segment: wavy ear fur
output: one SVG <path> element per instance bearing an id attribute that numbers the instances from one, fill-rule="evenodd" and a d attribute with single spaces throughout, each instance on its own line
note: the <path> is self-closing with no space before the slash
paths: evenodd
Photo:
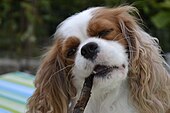
<path id="1" fill-rule="evenodd" d="M 27 113 L 66 113 L 69 111 L 68 108 L 69 103 L 71 100 L 71 96 L 72 98 L 75 93 L 75 91 L 71 81 L 71 75 L 66 74 L 70 71 L 66 69 L 66 64 L 65 66 L 64 61 L 61 54 L 61 49 L 63 40 L 59 39 L 57 39 L 57 40 L 44 56 L 40 67 L 38 71 L 36 76 L 35 83 L 36 89 L 34 93 L 30 98 L 28 104 L 28 109 Z"/>
<path id="2" fill-rule="evenodd" d="M 132 13 L 134 12 L 138 14 L 137 10 L 133 7 L 129 6 L 122 6 L 124 7 L 117 8 L 117 12 L 119 12 L 116 17 L 118 18 L 121 28 L 122 32 L 128 43 L 129 48 L 130 62 L 129 60 L 130 64 L 129 66 L 130 70 L 128 76 L 132 99 L 135 101 L 135 106 L 139 109 L 141 113 L 165 113 L 169 108 L 170 110 L 170 78 L 169 74 L 166 69 L 166 65 L 168 69 L 168 67 L 161 55 L 161 50 L 158 44 L 158 40 L 148 34 L 140 28 L 135 17 L 128 13 Z"/>

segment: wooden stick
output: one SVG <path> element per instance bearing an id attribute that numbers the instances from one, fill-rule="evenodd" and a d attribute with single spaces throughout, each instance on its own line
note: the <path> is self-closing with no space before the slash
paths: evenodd
<path id="1" fill-rule="evenodd" d="M 83 83 L 83 88 L 82 88 L 79 100 L 78 99 L 77 103 L 74 108 L 73 113 L 83 113 L 87 104 L 91 94 L 91 91 L 93 83 L 94 74 L 91 74 L 90 76 L 86 78 L 84 84 Z"/>

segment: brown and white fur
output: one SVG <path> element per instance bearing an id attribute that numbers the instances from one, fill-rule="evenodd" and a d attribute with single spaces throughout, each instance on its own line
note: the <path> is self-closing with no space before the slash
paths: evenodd
<path id="1" fill-rule="evenodd" d="M 29 100 L 28 105 L 28 113 L 71 113 L 80 94 L 84 80 L 93 72 L 96 66 L 115 67 L 107 72 L 103 69 L 103 74 L 98 73 L 94 78 L 91 96 L 84 113 L 166 113 L 170 107 L 170 78 L 167 70 L 166 69 L 168 66 L 165 62 L 160 53 L 161 51 L 157 39 L 151 36 L 140 27 L 136 17 L 133 15 L 138 13 L 136 8 L 131 6 L 121 6 L 113 8 L 100 7 L 90 8 L 82 12 L 76 14 L 68 18 L 59 25 L 54 36 L 54 43 L 43 57 L 42 62 L 37 73 L 35 83 L 36 90 Z"/>

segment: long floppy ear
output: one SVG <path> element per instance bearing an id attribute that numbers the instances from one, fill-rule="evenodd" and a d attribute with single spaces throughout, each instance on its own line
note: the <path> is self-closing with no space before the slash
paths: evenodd
<path id="1" fill-rule="evenodd" d="M 71 100 L 71 97 L 73 97 L 75 93 L 74 87 L 73 87 L 71 79 L 71 75 L 67 74 L 69 70 L 66 69 L 66 64 L 65 66 L 64 61 L 61 54 L 61 49 L 63 40 L 59 39 L 57 39 L 52 46 L 44 56 L 44 57 L 38 71 L 36 75 L 35 84 L 36 89 L 34 93 L 30 98 L 28 104 L 28 109 L 27 113 L 68 113 L 69 110 L 68 107 Z"/>
<path id="2" fill-rule="evenodd" d="M 161 55 L 161 50 L 158 44 L 158 40 L 148 34 L 143 30 L 139 26 L 135 17 L 130 14 L 131 13 L 135 12 L 138 14 L 136 8 L 129 6 L 124 6 L 116 9 L 115 8 L 115 12 L 117 12 L 116 18 L 118 19 L 121 30 L 128 43 L 130 59 L 129 72 L 128 77 L 129 75 L 129 82 L 131 93 L 132 98 L 141 113 L 165 113 L 169 108 L 170 110 L 170 78 L 169 74 L 166 69 L 166 65 L 168 67 L 166 63 Z"/>

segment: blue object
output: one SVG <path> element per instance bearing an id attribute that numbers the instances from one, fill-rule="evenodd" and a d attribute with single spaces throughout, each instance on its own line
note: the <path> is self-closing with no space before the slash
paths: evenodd
<path id="1" fill-rule="evenodd" d="M 28 98 L 32 95 L 34 91 L 34 87 L 33 82 L 35 77 L 33 75 L 21 72 L 14 72 L 12 73 L 8 73 L 0 76 L 0 113 L 25 113 L 26 111 L 26 106 Z"/>

